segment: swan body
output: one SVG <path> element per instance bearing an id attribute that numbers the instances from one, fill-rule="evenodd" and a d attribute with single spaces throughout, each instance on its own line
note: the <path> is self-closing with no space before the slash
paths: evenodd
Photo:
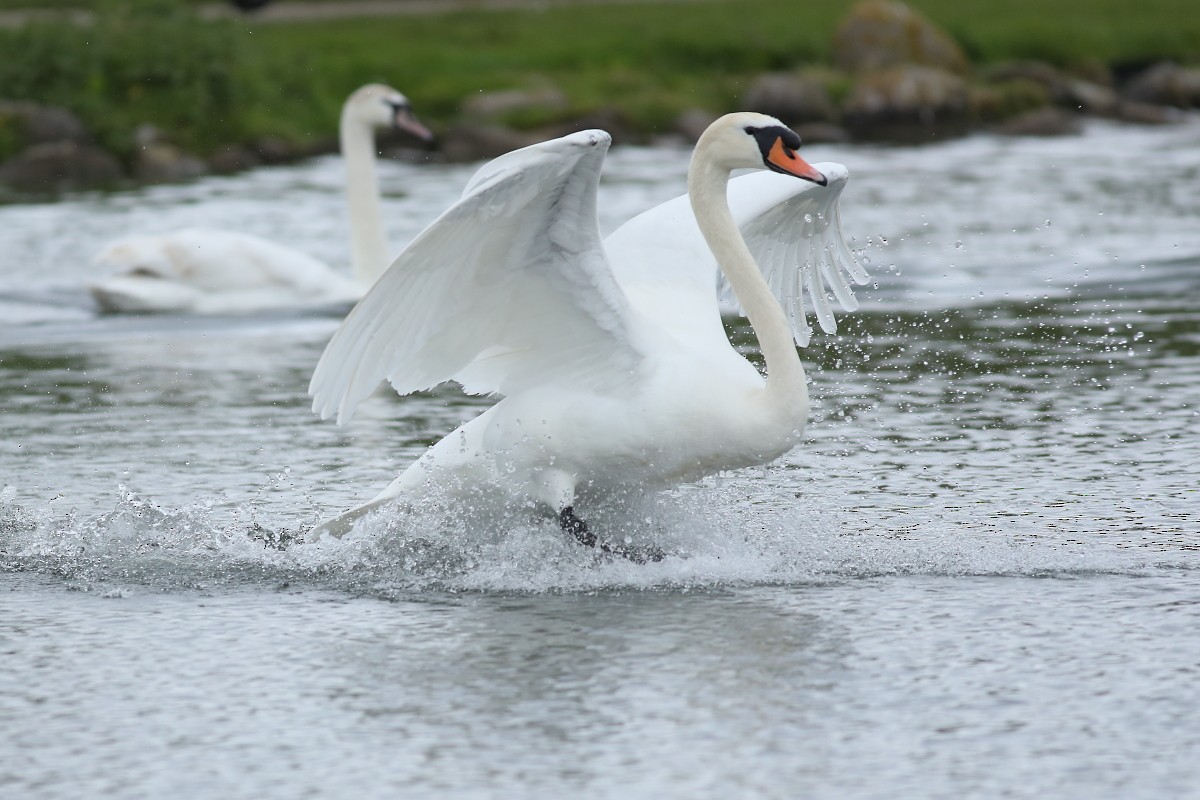
<path id="1" fill-rule="evenodd" d="M 587 544 L 574 508 L 605 497 L 668 487 L 726 470 L 769 462 L 791 449 L 802 436 L 808 413 L 807 385 L 795 345 L 795 309 L 804 317 L 799 287 L 824 294 L 823 272 L 835 273 L 841 293 L 842 273 L 860 274 L 836 226 L 836 202 L 847 177 L 840 165 L 826 166 L 834 181 L 795 154 L 800 138 L 770 116 L 742 113 L 723 116 L 701 137 L 692 160 L 686 204 L 673 201 L 636 218 L 602 243 L 596 216 L 597 184 L 610 137 L 602 131 L 586 131 L 510 153 L 482 167 L 455 204 L 411 243 L 345 320 L 320 359 L 310 385 L 316 413 L 343 421 L 385 377 L 402 394 L 455 380 L 468 392 L 504 395 L 499 402 L 431 447 L 375 499 L 317 527 L 309 536 L 342 535 L 365 513 L 396 498 L 435 492 L 545 507 Z M 797 250 L 795 230 L 819 243 L 820 257 L 791 267 L 807 278 L 777 282 L 792 312 L 785 311 L 758 267 L 725 197 L 731 169 L 774 169 L 789 186 L 773 206 L 742 209 L 742 227 L 770 230 L 750 237 L 758 248 Z M 768 370 L 766 378 L 728 343 L 718 309 L 718 266 L 758 336 Z M 771 217 L 785 201 L 809 208 L 823 222 L 785 227 Z"/>
<path id="2" fill-rule="evenodd" d="M 407 99 L 394 89 L 373 83 L 354 91 L 343 106 L 340 125 L 340 145 L 347 169 L 347 200 L 350 214 L 353 279 L 299 251 L 256 236 L 231 231 L 194 227 L 161 234 L 131 235 L 108 243 L 95 260 L 115 272 L 109 277 L 90 284 L 89 289 L 101 311 L 109 313 L 240 313 L 259 309 L 347 304 L 356 301 L 388 264 L 388 253 L 382 224 L 375 161 L 374 130 L 393 126 L 429 140 L 431 134 L 414 117 Z"/>

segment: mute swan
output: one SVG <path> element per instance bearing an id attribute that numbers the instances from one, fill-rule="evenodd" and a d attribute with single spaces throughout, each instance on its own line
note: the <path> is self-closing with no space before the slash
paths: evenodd
<path id="1" fill-rule="evenodd" d="M 389 257 L 382 224 L 375 166 L 374 129 L 389 127 L 405 130 L 427 141 L 432 134 L 416 119 L 405 96 L 387 86 L 372 83 L 353 92 L 343 106 L 340 124 L 340 144 L 347 171 L 346 186 L 351 232 L 353 279 L 294 249 L 243 233 L 203 228 L 188 228 L 157 235 L 133 235 L 110 242 L 99 254 L 96 261 L 121 271 L 88 287 L 102 312 L 118 313 L 187 312 L 192 313 L 232 313 L 267 308 L 338 304 L 356 301 L 386 267 Z"/>
<path id="2" fill-rule="evenodd" d="M 589 502 L 634 487 L 664 488 L 725 470 L 770 462 L 792 448 L 802 436 L 809 408 L 805 374 L 793 339 L 808 341 L 801 294 L 807 289 L 826 328 L 832 324 L 824 282 L 849 306 L 854 302 L 843 272 L 863 284 L 867 278 L 842 240 L 836 204 L 848 176 L 841 164 L 810 165 L 795 153 L 801 139 L 774 117 L 738 112 L 719 119 L 700 137 L 690 165 L 687 196 L 634 218 L 601 245 L 596 212 L 597 183 L 610 138 L 604 131 L 586 131 L 515 151 L 485 165 L 469 183 L 462 198 L 414 240 L 344 321 L 319 360 L 309 387 L 315 413 L 344 422 L 385 377 L 402 395 L 454 379 L 469 393 L 498 393 L 505 398 L 434 445 L 374 499 L 316 527 L 308 538 L 347 533 L 360 516 L 400 496 L 414 497 L 432 489 L 478 499 L 489 493 L 556 513 L 561 527 L 586 545 L 621 553 L 589 531 L 583 519 Z M 766 378 L 731 346 L 719 317 L 715 260 L 755 331 L 766 363 Z M 739 198 L 736 217 L 726 199 L 732 169 L 772 170 L 735 179 L 731 193 Z M 764 278 L 748 245 L 760 252 L 771 282 Z"/>

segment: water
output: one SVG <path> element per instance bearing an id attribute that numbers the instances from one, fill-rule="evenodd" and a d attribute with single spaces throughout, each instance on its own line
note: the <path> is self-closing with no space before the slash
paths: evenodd
<path id="1" fill-rule="evenodd" d="M 850 166 L 843 223 L 872 261 L 860 311 L 804 352 L 815 402 L 806 442 L 777 465 L 715 478 L 613 515 L 603 523 L 671 554 L 646 566 L 594 557 L 535 517 L 470 517 L 431 507 L 382 520 L 341 543 L 278 548 L 314 521 L 373 495 L 427 445 L 486 405 L 448 389 L 403 399 L 379 392 L 344 430 L 309 414 L 306 380 L 337 319 L 291 313 L 215 319 L 96 318 L 81 287 L 100 243 L 124 232 L 204 223 L 267 235 L 340 265 L 348 261 L 336 159 L 177 186 L 0 209 L 0 797 L 500 797 L 1182 797 L 1198 794 L 1200 631 L 1200 502 L 1197 485 L 1200 378 L 1200 120 L 1161 129 L 1094 124 L 1083 137 L 1048 140 L 977 137 L 927 148 L 810 147 L 808 157 Z M 682 189 L 688 153 L 671 148 L 616 150 L 601 191 L 604 229 Z M 391 241 L 404 243 L 459 194 L 471 168 L 382 164 Z"/>

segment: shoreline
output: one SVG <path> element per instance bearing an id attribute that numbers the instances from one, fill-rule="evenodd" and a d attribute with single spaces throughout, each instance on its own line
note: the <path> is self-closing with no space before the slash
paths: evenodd
<path id="1" fill-rule="evenodd" d="M 903 4 L 868 0 L 826 23 L 833 34 L 822 46 L 819 33 L 748 26 L 755 37 L 777 32 L 780 41 L 728 49 L 737 32 L 715 26 L 735 10 L 727 0 L 582 0 L 431 3 L 427 0 L 354 0 L 310 3 L 279 0 L 256 13 L 240 14 L 230 5 L 166 6 L 153 0 L 131 0 L 124 13 L 97 18 L 84 39 L 76 26 L 33 22 L 22 30 L 30 57 L 0 67 L 0 85 L 16 88 L 0 99 L 0 200 L 98 187 L 176 182 L 337 152 L 336 121 L 342 98 L 360 83 L 405 74 L 401 88 L 439 140 L 433 153 L 412 152 L 401 138 L 383 137 L 380 150 L 416 160 L 477 161 L 582 128 L 605 128 L 618 144 L 675 136 L 693 140 L 719 114 L 754 109 L 779 118 L 810 142 L 932 143 L 982 130 L 1015 136 L 1070 136 L 1087 118 L 1106 118 L 1141 124 L 1169 124 L 1200 104 L 1200 69 L 1168 61 L 1132 67 L 1096 62 L 1068 67 L 1025 57 L 985 63 L 967 55 L 979 45 L 969 37 L 965 43 Z M 634 16 L 648 24 L 646 43 L 630 41 L 626 25 Z M 671 7 L 689 6 L 694 28 L 679 33 Z M 45 9 L 38 13 L 69 19 L 77 11 Z M 409 16 L 402 27 L 377 15 Z M 629 69 L 647 59 L 661 63 L 645 70 Z M 488 11 L 488 21 L 461 10 Z M 775 7 L 759 1 L 759 17 Z M 730 64 L 710 63 L 709 52 Z"/>

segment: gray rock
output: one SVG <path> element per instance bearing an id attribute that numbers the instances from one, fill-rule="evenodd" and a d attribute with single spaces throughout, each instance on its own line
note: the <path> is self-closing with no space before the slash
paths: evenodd
<path id="1" fill-rule="evenodd" d="M 833 122 L 837 120 L 837 110 L 824 84 L 815 78 L 785 73 L 768 73 L 755 78 L 741 98 L 740 107 L 745 110 L 755 111 L 773 116 L 790 125 L 811 122 Z"/>
<path id="2" fill-rule="evenodd" d="M 293 162 L 299 159 L 302 155 L 299 149 L 287 140 L 274 136 L 264 136 L 255 140 L 251 146 L 254 152 L 264 164 L 284 164 Z"/>
<path id="3" fill-rule="evenodd" d="M 1170 106 L 1178 108 L 1200 108 L 1200 68 L 1186 68 L 1174 63 L 1165 62 L 1156 65 L 1138 75 L 1124 88 L 1123 99 L 1134 102 Z"/>
<path id="4" fill-rule="evenodd" d="M 219 149 L 208 158 L 208 168 L 213 172 L 219 174 L 230 174 L 256 167 L 262 165 L 262 159 L 252 150 L 241 145 L 229 145 Z"/>
<path id="5" fill-rule="evenodd" d="M 567 108 L 569 102 L 567 96 L 560 90 L 554 87 L 542 87 L 534 89 L 519 89 L 479 93 L 467 99 L 463 104 L 462 111 L 465 116 L 486 119 L 492 119 L 513 113 L 534 111 L 560 111 Z"/>
<path id="6" fill-rule="evenodd" d="M 855 86 L 843 109 L 844 124 L 855 138 L 907 142 L 927 141 L 934 138 L 963 135 L 967 131 L 969 119 L 969 103 L 967 87 L 962 78 L 942 70 L 917 66 L 902 66 L 861 76 Z"/>
<path id="7" fill-rule="evenodd" d="M 1184 118 L 1183 112 L 1169 107 L 1132 101 L 1121 101 L 1118 105 L 1116 116 L 1120 119 L 1127 122 L 1150 125 L 1163 125 L 1177 123 Z"/>
<path id="8" fill-rule="evenodd" d="M 133 168 L 134 177 L 140 181 L 150 183 L 176 182 L 193 179 L 208 173 L 208 167 L 201 159 L 181 151 L 172 145 L 158 142 L 143 146 L 137 153 Z"/>
<path id="9" fill-rule="evenodd" d="M 816 143 L 845 143 L 850 141 L 852 137 L 844 127 L 826 122 L 809 122 L 795 125 L 794 129 L 801 138 L 802 142 L 809 144 Z"/>
<path id="10" fill-rule="evenodd" d="M 1077 134 L 1081 131 L 1081 123 L 1076 115 L 1059 108 L 1047 107 L 1030 111 L 1007 120 L 993 127 L 994 131 L 1001 134 L 1015 136 L 1034 136 L 1047 137 Z"/>
<path id="11" fill-rule="evenodd" d="M 493 158 L 515 149 L 526 146 L 540 140 L 537 135 L 519 132 L 494 124 L 476 124 L 460 123 L 451 127 L 441 142 L 441 151 L 446 160 L 452 162 L 468 162 Z"/>
<path id="12" fill-rule="evenodd" d="M 68 141 L 59 141 L 39 144 L 29 147 L 0 166 L 0 181 L 18 192 L 51 193 L 72 190 L 104 187 L 115 183 L 123 177 L 123 172 L 117 159 L 105 151 L 89 145 Z"/>
<path id="13" fill-rule="evenodd" d="M 1113 116 L 1117 113 L 1118 103 L 1117 93 L 1110 87 L 1084 80 L 1073 78 L 1069 79 L 1062 94 L 1056 98 L 1058 105 L 1077 110 L 1083 113 L 1099 116 Z"/>
<path id="14" fill-rule="evenodd" d="M 841 68 L 852 71 L 876 70 L 903 64 L 919 64 L 957 73 L 967 72 L 969 65 L 963 50 L 949 35 L 903 3 L 886 0 L 868 0 L 855 5 L 839 25 L 834 37 L 833 52 L 836 64 Z"/>
<path id="15" fill-rule="evenodd" d="M 1050 65 L 1035 61 L 1011 61 L 999 65 L 989 70 L 986 77 L 993 84 L 1017 81 L 1028 81 L 1042 87 L 1053 104 L 1092 115 L 1107 116 L 1116 115 L 1118 100 L 1117 93 L 1106 83 L 1083 79 L 1064 74 Z"/>
<path id="16" fill-rule="evenodd" d="M 19 147 L 55 142 L 73 142 L 81 145 L 90 143 L 90 137 L 85 127 L 78 117 L 66 109 L 29 102 L 0 100 L 0 127 L 14 129 Z"/>
<path id="17" fill-rule="evenodd" d="M 596 108 L 582 115 L 566 121 L 537 129 L 535 139 L 540 140 L 558 137 L 582 130 L 597 129 L 604 130 L 610 134 L 615 145 L 627 144 L 644 140 L 631 127 L 625 114 L 620 108 L 610 106 Z"/>
<path id="18" fill-rule="evenodd" d="M 694 144 L 708 127 L 717 119 L 719 115 L 703 109 L 693 108 L 683 112 L 675 119 L 674 130 L 690 142 Z"/>

